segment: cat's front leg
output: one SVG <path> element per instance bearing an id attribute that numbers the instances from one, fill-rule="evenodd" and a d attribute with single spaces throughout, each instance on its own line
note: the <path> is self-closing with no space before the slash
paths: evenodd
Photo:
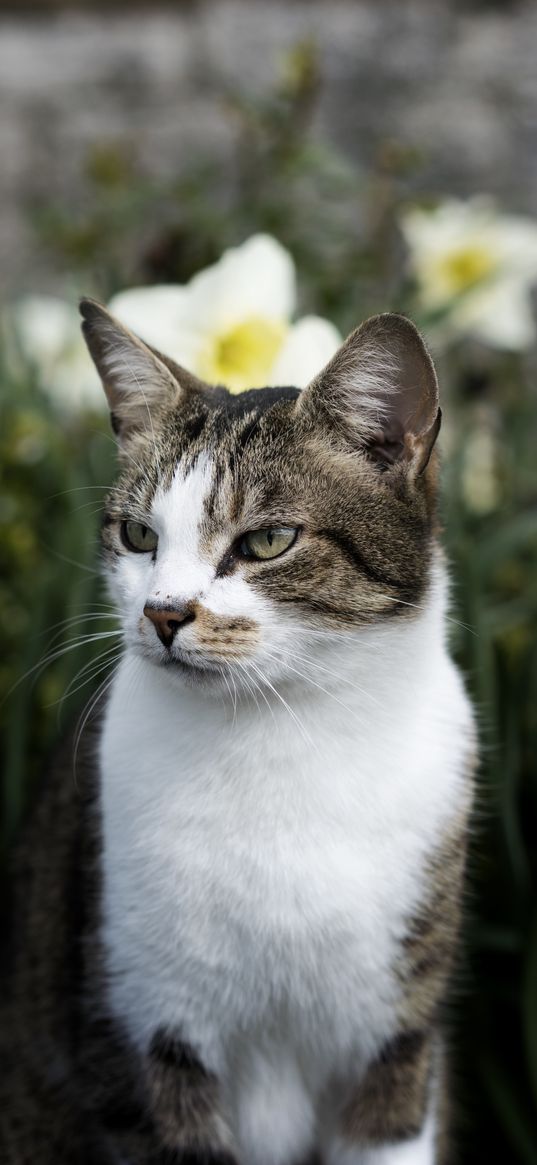
<path id="1" fill-rule="evenodd" d="M 163 1148 L 159 1160 L 164 1165 L 237 1165 L 231 1132 L 220 1109 L 218 1081 L 215 1075 L 203 1066 L 192 1047 L 164 1031 L 158 1031 L 152 1039 L 147 1059 L 146 1076 L 149 1108 L 159 1145 Z"/>
<path id="2" fill-rule="evenodd" d="M 439 1165 L 436 1149 L 437 1135 L 436 1107 L 437 1083 L 433 1078 L 432 1039 L 427 1031 L 404 1031 L 388 1043 L 376 1060 L 372 1063 L 344 1106 L 336 1135 L 331 1142 L 327 1155 L 327 1165 Z"/>

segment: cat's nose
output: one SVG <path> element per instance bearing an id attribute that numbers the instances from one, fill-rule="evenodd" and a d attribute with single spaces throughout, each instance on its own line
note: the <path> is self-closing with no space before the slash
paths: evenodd
<path id="1" fill-rule="evenodd" d="M 160 640 L 165 647 L 170 647 L 179 628 L 195 619 L 195 612 L 189 604 L 177 605 L 173 608 L 160 608 L 147 603 L 144 609 L 144 614 L 153 624 Z"/>

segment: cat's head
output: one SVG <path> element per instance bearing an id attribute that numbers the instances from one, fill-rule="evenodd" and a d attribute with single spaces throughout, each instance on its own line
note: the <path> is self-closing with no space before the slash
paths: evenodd
<path id="1" fill-rule="evenodd" d="M 134 336 L 95 301 L 82 301 L 84 336 L 104 385 L 121 454 L 121 473 L 107 500 L 102 535 L 106 571 L 121 614 L 127 648 L 193 682 L 219 687 L 232 681 L 246 686 L 261 675 L 268 681 L 294 674 L 305 651 L 336 644 L 343 631 L 357 634 L 368 625 L 414 617 L 428 587 L 434 536 L 436 481 L 434 446 L 440 423 L 437 382 L 432 362 L 414 325 L 401 316 L 385 314 L 371 319 L 350 335 L 329 364 L 303 392 L 293 387 L 257 389 L 232 396 L 225 388 L 206 385 Z"/>

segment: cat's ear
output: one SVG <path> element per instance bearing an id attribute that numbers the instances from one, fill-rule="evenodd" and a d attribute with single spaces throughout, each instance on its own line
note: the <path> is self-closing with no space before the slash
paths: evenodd
<path id="1" fill-rule="evenodd" d="M 185 394 L 201 390 L 204 386 L 195 377 L 143 342 L 116 319 L 97 301 L 85 298 L 80 301 L 80 311 L 83 319 L 82 330 L 90 353 L 101 379 L 111 412 L 112 425 L 122 443 L 133 433 L 152 428 L 152 413 L 177 401 Z"/>
<path id="2" fill-rule="evenodd" d="M 340 431 L 347 441 L 362 449 L 384 469 L 400 463 L 415 477 L 426 469 L 440 426 L 441 416 L 438 395 L 438 384 L 432 360 L 416 327 L 406 317 L 387 313 L 369 319 L 350 335 L 329 363 L 300 396 L 297 406 L 299 412 L 306 411 L 320 423 Z"/>

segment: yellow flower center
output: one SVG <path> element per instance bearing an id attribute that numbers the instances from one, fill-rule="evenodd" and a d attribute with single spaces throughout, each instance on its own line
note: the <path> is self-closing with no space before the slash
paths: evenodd
<path id="1" fill-rule="evenodd" d="M 443 257 L 439 265 L 441 275 L 449 295 L 457 295 L 472 287 L 491 274 L 497 266 L 497 259 L 485 246 L 478 244 L 470 244 L 454 250 L 449 254 Z"/>
<path id="2" fill-rule="evenodd" d="M 228 331 L 211 338 L 200 362 L 199 374 L 212 383 L 221 383 L 235 393 L 251 388 L 256 388 L 265 386 L 287 331 L 287 325 L 283 322 L 266 318 L 253 316 L 244 320 Z"/>

